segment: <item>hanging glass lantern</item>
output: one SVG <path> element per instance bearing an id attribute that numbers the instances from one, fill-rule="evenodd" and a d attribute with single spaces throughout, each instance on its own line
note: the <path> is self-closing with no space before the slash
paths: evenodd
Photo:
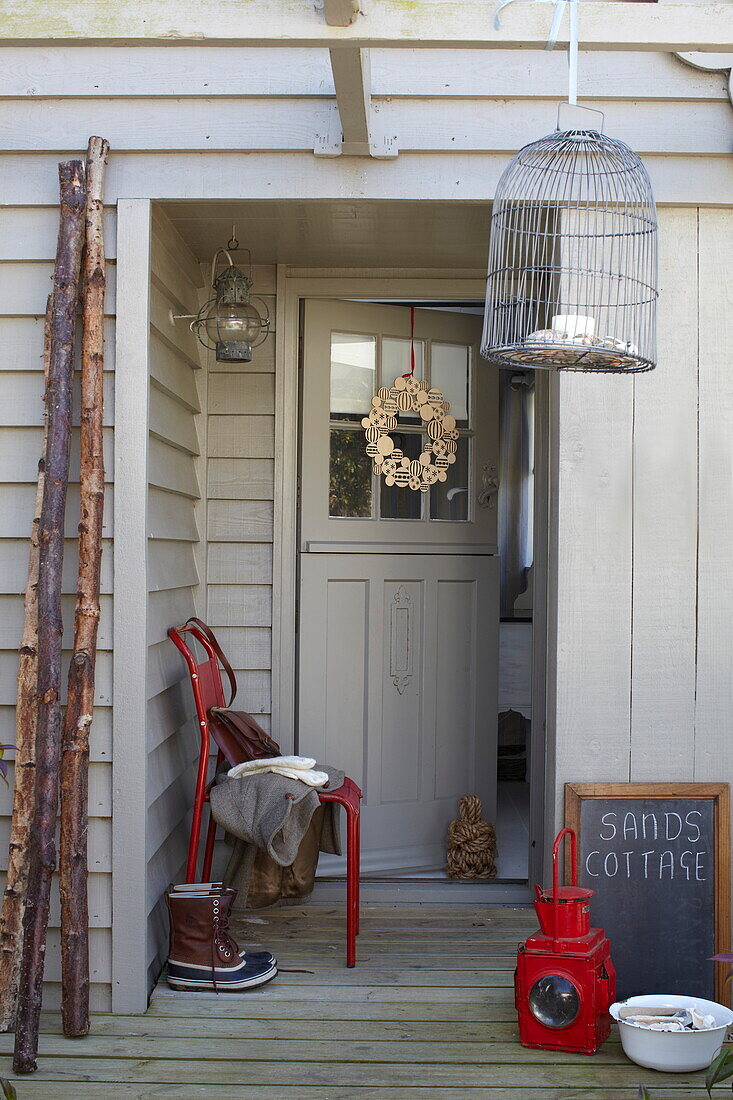
<path id="1" fill-rule="evenodd" d="M 222 362 L 251 362 L 253 349 L 263 343 L 270 330 L 269 309 L 263 299 L 250 293 L 253 284 L 251 254 L 248 249 L 240 250 L 235 236 L 231 237 L 226 248 L 219 248 L 212 259 L 211 281 L 214 294 L 201 308 L 190 326 L 202 345 L 216 352 L 216 360 Z M 249 258 L 249 275 L 233 264 L 232 251 L 247 251 Z M 226 264 L 217 276 L 217 269 L 221 264 L 221 256 Z M 262 313 L 253 305 L 253 300 L 259 302 L 262 308 Z"/>
<path id="2" fill-rule="evenodd" d="M 656 362 L 657 218 L 651 183 L 640 158 L 625 144 L 594 129 L 559 130 L 522 148 L 500 178 L 492 211 L 482 356 L 503 366 L 598 372 L 633 373 L 654 369 Z"/>

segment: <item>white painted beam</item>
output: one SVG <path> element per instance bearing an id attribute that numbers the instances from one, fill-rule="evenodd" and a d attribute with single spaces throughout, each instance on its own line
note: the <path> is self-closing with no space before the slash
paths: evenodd
<path id="1" fill-rule="evenodd" d="M 360 47 L 341 50 L 330 49 L 330 56 L 342 133 L 342 153 L 346 155 L 368 155 L 370 151 L 371 81 L 370 74 L 369 51 Z"/>
<path id="2" fill-rule="evenodd" d="M 242 200 L 245 170 L 247 200 L 346 200 L 358 209 L 358 200 L 381 200 L 490 202 L 507 163 L 506 153 L 426 153 L 397 158 L 386 173 L 369 158 L 322 160 L 314 157 L 311 148 L 296 153 L 264 152 L 254 157 L 232 152 L 187 153 L 154 151 L 116 154 L 110 161 L 104 191 L 109 206 L 140 193 L 142 179 L 153 200 L 197 201 Z M 733 207 L 733 157 L 727 156 L 652 155 L 645 158 L 658 204 Z M 5 154 L 0 179 L 0 205 L 18 204 L 17 180 L 22 179 L 24 204 L 51 206 L 59 200 L 54 176 L 59 158 L 80 149 L 51 152 Z"/>
<path id="3" fill-rule="evenodd" d="M 328 110 L 316 136 L 314 151 L 318 156 L 337 156 L 341 155 L 370 156 L 380 159 L 388 159 L 397 155 L 396 135 L 384 133 L 372 108 L 371 91 L 370 58 L 368 50 L 359 48 L 329 50 L 338 111 Z"/>
<path id="4" fill-rule="evenodd" d="M 0 97 L 27 99 L 70 97 L 98 100 L 105 98 L 238 98 L 299 96 L 325 100 L 335 95 L 328 51 L 303 48 L 238 50 L 236 64 L 232 64 L 232 52 L 226 47 L 196 46 L 129 48 L 83 47 L 59 43 L 53 46 L 0 47 Z M 567 57 L 563 51 L 475 50 L 435 49 L 428 55 L 422 50 L 396 49 L 370 52 L 372 93 L 376 97 L 510 99 L 564 98 L 568 92 Z M 684 65 L 672 54 L 597 52 L 580 66 L 578 92 L 582 100 L 727 100 L 727 83 L 719 74 Z M 212 106 L 208 114 L 213 117 L 219 108 Z"/>
<path id="5" fill-rule="evenodd" d="M 326 23 L 330 26 L 345 27 L 353 23 L 360 10 L 360 0 L 324 0 L 324 11 L 326 19 Z"/>
<path id="6" fill-rule="evenodd" d="M 518 0 L 503 12 L 499 31 L 493 26 L 491 5 L 473 0 L 410 0 L 372 0 L 368 15 L 347 27 L 329 27 L 320 11 L 300 0 L 250 0 L 245 4 L 222 4 L 220 0 L 136 0 L 135 4 L 110 5 L 108 0 L 89 0 L 83 5 L 48 4 L 48 0 L 26 0 L 21 4 L 5 1 L 0 24 L 0 44 L 47 42 L 227 45 L 232 46 L 286 46 L 382 48 L 545 48 L 552 17 L 552 6 L 528 0 Z M 580 44 L 582 49 L 681 52 L 733 52 L 733 4 L 637 3 L 626 0 L 585 0 L 581 10 Z M 568 14 L 564 16 L 556 44 L 561 48 L 568 44 Z"/>
<path id="7" fill-rule="evenodd" d="M 313 137 L 327 118 L 340 144 L 341 126 L 335 99 L 328 103 L 306 97 L 249 99 L 244 107 L 235 99 L 150 100 L 142 113 L 131 110 L 129 101 L 100 99 L 93 102 L 65 99 L 42 103 L 32 97 L 0 110 L 0 152 L 65 152 L 84 148 L 88 133 L 95 128 L 107 134 L 117 157 L 123 152 L 300 152 L 313 149 Z M 467 98 L 460 102 L 437 98 L 409 99 L 372 98 L 372 134 L 379 124 L 387 134 L 398 135 L 401 152 L 457 154 L 461 153 L 513 155 L 523 145 L 554 129 L 558 103 L 550 98 L 525 101 L 508 98 L 495 105 Z M 727 100 L 690 102 L 681 111 L 679 102 L 654 100 L 618 102 L 596 99 L 592 105 L 606 113 L 606 132 L 628 143 L 640 155 L 700 155 L 728 157 L 733 146 L 733 115 Z"/>

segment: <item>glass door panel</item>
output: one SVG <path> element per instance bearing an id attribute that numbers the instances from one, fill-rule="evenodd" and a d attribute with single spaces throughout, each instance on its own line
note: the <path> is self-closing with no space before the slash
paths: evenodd
<path id="1" fill-rule="evenodd" d="M 470 459 L 471 439 L 463 437 L 457 441 L 456 462 L 448 467 L 446 481 L 434 484 L 430 491 L 430 519 L 440 521 L 466 522 L 470 519 L 469 512 L 471 504 Z"/>
<path id="2" fill-rule="evenodd" d="M 469 423 L 469 411 L 471 383 L 471 350 L 469 346 L 448 344 L 431 341 L 431 385 L 441 390 L 451 405 L 451 413 L 455 417 L 458 427 L 467 427 Z"/>
<path id="3" fill-rule="evenodd" d="M 329 496 L 329 516 L 340 518 L 370 518 L 372 514 L 373 489 L 372 466 L 370 458 L 366 455 L 363 442 L 363 432 L 352 429 L 332 429 L 330 433 L 330 473 Z"/>
<path id="4" fill-rule="evenodd" d="M 402 306 L 318 300 L 306 302 L 303 368 L 303 406 L 301 464 L 301 546 L 361 543 L 366 546 L 399 545 L 401 553 L 413 546 L 440 547 L 442 552 L 481 547 L 484 553 L 496 552 L 496 508 L 482 507 L 475 498 L 483 469 L 490 470 L 498 460 L 498 376 L 494 368 L 479 362 L 480 318 L 433 309 L 415 310 L 414 377 L 430 389 L 440 390 L 448 402 L 455 427 L 443 432 L 428 403 L 420 412 L 408 410 L 389 415 L 388 440 L 404 457 L 431 469 L 432 479 L 423 491 L 419 485 L 428 478 L 414 475 L 415 487 L 401 477 L 391 484 L 367 454 L 363 420 L 378 404 L 380 387 L 392 388 L 395 378 L 411 374 L 410 308 Z"/>
<path id="5" fill-rule="evenodd" d="M 420 520 L 423 516 L 423 508 L 424 494 L 401 485 L 388 486 L 384 478 L 380 476 L 380 518 L 387 520 L 403 519 L 408 520 Z M 421 434 L 397 431 L 392 431 L 391 436 L 397 448 L 412 461 L 418 461 L 424 445 L 424 439 Z"/>
<path id="6" fill-rule="evenodd" d="M 384 335 L 381 340 L 381 355 L 382 359 L 381 380 L 381 386 L 391 387 L 396 377 L 411 373 L 411 356 L 410 352 L 411 342 L 409 338 L 397 338 Z M 415 339 L 414 344 L 414 373 L 416 378 L 420 379 L 425 377 L 425 346 L 424 341 Z M 401 420 L 419 422 L 420 418 L 416 412 L 410 411 L 400 414 Z"/>
<path id="7" fill-rule="evenodd" d="M 376 339 L 372 336 L 334 332 L 331 336 L 330 399 L 331 420 L 359 420 L 369 412 L 372 397 L 376 390 Z"/>

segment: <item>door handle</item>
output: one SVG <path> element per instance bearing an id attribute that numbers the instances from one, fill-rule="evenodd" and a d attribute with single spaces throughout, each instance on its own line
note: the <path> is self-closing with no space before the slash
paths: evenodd
<path id="1" fill-rule="evenodd" d="M 393 685 L 399 694 L 403 693 L 412 676 L 413 666 L 411 637 L 412 627 L 412 598 L 401 584 L 394 595 L 390 610 L 390 675 Z"/>
<path id="2" fill-rule="evenodd" d="M 481 488 L 477 496 L 477 502 L 481 508 L 493 508 L 499 491 L 499 482 L 496 465 L 483 464 L 482 468 L 481 481 Z"/>

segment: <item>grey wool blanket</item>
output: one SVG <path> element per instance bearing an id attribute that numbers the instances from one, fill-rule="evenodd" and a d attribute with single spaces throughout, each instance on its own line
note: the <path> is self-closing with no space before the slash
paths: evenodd
<path id="1" fill-rule="evenodd" d="M 271 773 L 249 775 L 245 778 L 230 778 L 225 775 L 213 786 L 210 793 L 211 811 L 216 822 L 235 838 L 233 849 L 223 880 L 238 890 L 237 908 L 246 907 L 254 863 L 258 851 L 266 853 L 279 867 L 289 867 L 295 862 L 314 815 L 321 805 L 317 789 L 297 780 Z M 341 851 L 337 806 L 333 803 L 325 803 L 319 845 L 319 851 L 340 855 Z M 344 782 L 344 773 L 326 765 L 317 764 L 317 768 L 329 774 L 329 783 L 325 789 L 336 789 Z"/>

